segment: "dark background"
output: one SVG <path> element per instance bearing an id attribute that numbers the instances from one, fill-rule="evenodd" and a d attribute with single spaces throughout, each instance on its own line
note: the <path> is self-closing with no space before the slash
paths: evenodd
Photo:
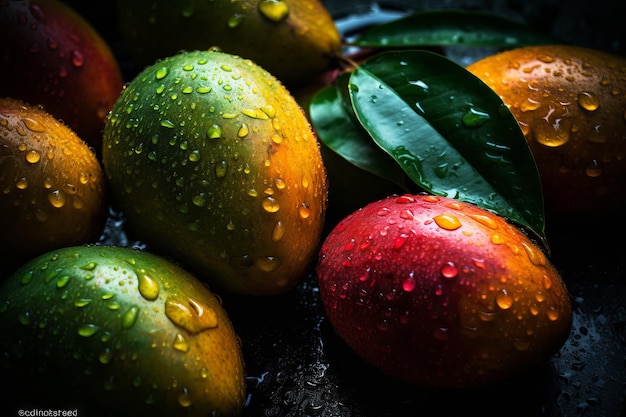
<path id="1" fill-rule="evenodd" d="M 358 417 L 453 416 L 468 415 L 520 417 L 609 417 L 626 416 L 626 246 L 624 242 L 625 222 L 622 213 L 601 215 L 563 221 L 548 217 L 548 237 L 552 250 L 551 260 L 560 272 L 570 291 L 574 310 L 572 334 L 559 353 L 548 362 L 510 381 L 482 389 L 454 392 L 424 389 L 399 382 L 383 375 L 355 356 L 333 332 L 323 313 L 314 276 L 310 274 L 293 292 L 270 299 L 224 295 L 224 304 L 242 341 L 242 348 L 246 363 L 248 396 L 243 416 L 268 417 L 291 416 Z M 496 12 L 557 36 L 567 42 L 626 55 L 626 25 L 617 0 L 567 1 L 548 0 L 474 1 L 410 1 L 380 2 L 327 0 L 325 4 L 336 18 L 339 28 L 347 35 L 368 25 L 400 15 L 408 10 L 455 8 Z M 130 77 L 136 71 L 116 32 L 114 9 L 109 1 L 77 1 L 68 1 L 95 26 L 116 52 L 125 73 Z M 112 215 L 100 242 L 128 245 L 138 243 L 128 239 L 120 218 Z"/>

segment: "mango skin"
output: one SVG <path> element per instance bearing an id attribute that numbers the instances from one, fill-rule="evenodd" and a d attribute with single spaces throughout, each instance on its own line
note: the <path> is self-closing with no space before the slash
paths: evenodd
<path id="1" fill-rule="evenodd" d="M 145 70 L 130 82 L 110 113 L 103 137 L 103 164 L 113 198 L 125 214 L 129 227 L 152 248 L 182 262 L 213 286 L 231 292 L 255 295 L 272 295 L 285 292 L 297 284 L 312 264 L 318 249 L 325 216 L 327 195 L 326 175 L 317 139 L 302 109 L 279 81 L 252 61 L 218 51 L 193 51 L 166 58 Z"/>
<path id="2" fill-rule="evenodd" d="M 0 98 L 0 217 L 0 247 L 0 271 L 7 271 L 32 257 L 59 247 L 95 242 L 103 230 L 108 211 L 108 203 L 104 172 L 95 152 L 68 127 L 40 108 L 31 106 L 19 100 L 8 98 Z"/>
<path id="3" fill-rule="evenodd" d="M 0 329 L 4 335 L 0 341 L 0 350 L 3 359 L 0 365 L 1 379 L 9 384 L 3 388 L 4 398 L 0 410 L 10 411 L 9 415 L 26 406 L 42 409 L 77 409 L 80 415 L 109 416 L 237 416 L 242 409 L 245 392 L 244 367 L 238 338 L 220 301 L 204 284 L 172 262 L 143 251 L 122 247 L 90 245 L 64 248 L 41 255 L 19 268 L 0 285 Z"/>
<path id="4" fill-rule="evenodd" d="M 91 24 L 63 2 L 55 0 L 4 1 L 0 7 L 0 54 L 2 61 L 0 68 L 0 95 L 20 99 L 33 105 L 39 105 L 74 130 L 80 138 L 99 151 L 105 116 L 119 95 L 123 86 L 123 77 L 118 63 L 109 46 Z"/>
<path id="5" fill-rule="evenodd" d="M 175 54 L 183 50 L 203 50 L 216 47 L 228 53 L 252 60 L 275 76 L 289 88 L 305 84 L 317 75 L 334 66 L 334 60 L 341 50 L 341 37 L 332 17 L 319 0 L 246 0 L 242 1 L 218 0 L 201 0 L 193 2 L 192 8 L 189 2 L 175 2 L 167 0 L 118 0 L 119 31 L 127 48 L 139 66 L 151 65 L 158 59 Z"/>
<path id="6" fill-rule="evenodd" d="M 542 182 L 547 215 L 554 214 L 554 219 L 571 218 L 586 214 L 603 214 L 609 212 L 622 212 L 626 206 L 626 58 L 608 53 L 583 47 L 562 45 L 545 45 L 520 48 L 489 56 L 470 65 L 466 68 L 486 83 L 502 98 L 517 119 L 535 158 Z"/>
<path id="7" fill-rule="evenodd" d="M 451 199 L 427 195 L 393 196 L 371 203 L 347 217 L 330 232 L 321 248 L 317 271 L 321 299 L 327 316 L 335 331 L 355 353 L 384 373 L 404 381 L 422 386 L 446 389 L 469 389 L 505 381 L 542 362 L 558 351 L 569 336 L 572 322 L 571 302 L 565 285 L 555 268 L 526 235 L 500 217 L 477 207 Z"/>

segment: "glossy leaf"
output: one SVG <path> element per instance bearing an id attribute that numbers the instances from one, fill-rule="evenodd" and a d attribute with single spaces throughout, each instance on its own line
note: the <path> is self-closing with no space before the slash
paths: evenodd
<path id="1" fill-rule="evenodd" d="M 379 47 L 390 48 L 459 45 L 501 48 L 511 48 L 529 45 L 559 43 L 564 43 L 563 41 L 513 20 L 489 13 L 457 10 L 436 10 L 416 12 L 407 16 L 371 27 L 359 35 L 351 44 L 358 46 Z"/>
<path id="2" fill-rule="evenodd" d="M 362 127 L 354 114 L 348 92 L 347 84 L 350 74 L 345 73 L 337 79 L 335 85 L 324 88 L 313 97 L 309 109 L 310 117 L 320 140 L 326 146 L 354 165 L 364 170 L 379 176 L 407 190 L 407 178 L 403 171 L 394 160 L 383 154 L 378 146 L 374 143 L 369 135 Z"/>
<path id="3" fill-rule="evenodd" d="M 443 56 L 425 51 L 404 51 L 382 53 L 370 59 L 351 74 L 349 89 L 356 116 L 380 148 L 393 157 L 412 180 L 429 192 L 469 202 L 495 212 L 534 231 L 541 239 L 545 241 L 543 201 L 539 175 L 530 150 L 515 118 L 496 93 L 464 68 Z"/>

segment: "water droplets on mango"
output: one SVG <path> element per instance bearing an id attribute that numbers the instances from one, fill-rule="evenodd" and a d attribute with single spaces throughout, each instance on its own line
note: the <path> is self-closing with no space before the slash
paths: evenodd
<path id="1" fill-rule="evenodd" d="M 495 298 L 496 304 L 499 308 L 503 310 L 507 310 L 511 308 L 513 304 L 513 298 L 508 292 L 506 289 L 502 289 L 501 291 L 497 293 Z"/>
<path id="2" fill-rule="evenodd" d="M 145 269 L 141 268 L 135 271 L 138 278 L 138 289 L 143 298 L 149 301 L 153 301 L 157 299 L 160 291 L 160 287 L 158 282 L 152 277 L 148 273 Z"/>
<path id="3" fill-rule="evenodd" d="M 278 202 L 274 197 L 270 196 L 267 196 L 269 197 L 264 198 L 261 203 L 262 207 L 266 212 L 271 213 L 279 212 L 280 206 Z"/>
<path id="4" fill-rule="evenodd" d="M 215 171 L 217 178 L 221 178 L 225 177 L 228 171 L 228 165 L 227 161 L 223 160 L 218 162 L 217 162 L 215 166 Z"/>
<path id="5" fill-rule="evenodd" d="M 51 205 L 55 208 L 59 208 L 63 207 L 66 203 L 66 197 L 64 193 L 62 191 L 58 190 L 54 190 L 48 194 L 48 200 Z"/>
<path id="6" fill-rule="evenodd" d="M 277 23 L 287 18 L 289 14 L 289 7 L 284 0 L 260 0 L 258 4 L 258 9 L 260 14 L 264 16 L 270 20 Z"/>
<path id="7" fill-rule="evenodd" d="M 591 112 L 596 111 L 600 106 L 600 101 L 596 94 L 589 92 L 584 91 L 579 94 L 577 100 L 580 107 L 585 110 Z"/>
<path id="8" fill-rule="evenodd" d="M 78 328 L 78 334 L 83 337 L 90 337 L 92 336 L 100 330 L 100 327 L 94 324 L 90 323 L 83 325 Z"/>
<path id="9" fill-rule="evenodd" d="M 222 137 L 222 127 L 216 124 L 214 124 L 210 126 L 209 127 L 206 134 L 208 139 L 218 139 Z"/>
<path id="10" fill-rule="evenodd" d="M 181 334 L 177 333 L 172 344 L 172 347 L 176 350 L 186 353 L 190 350 L 190 346 L 188 342 L 185 337 Z"/>
<path id="11" fill-rule="evenodd" d="M 189 298 L 185 300 L 174 297 L 169 297 L 165 302 L 165 314 L 174 324 L 193 334 L 196 334 L 208 329 L 217 327 L 218 323 L 217 316 L 214 310 L 205 304 L 196 300 Z"/>
<path id="12" fill-rule="evenodd" d="M 259 270 L 266 272 L 271 272 L 275 270 L 279 267 L 281 263 L 279 258 L 272 256 L 263 256 L 255 259 L 254 264 Z"/>
<path id="13" fill-rule="evenodd" d="M 450 230 L 455 230 L 461 227 L 462 225 L 459 219 L 455 216 L 451 214 L 442 214 L 434 217 L 433 219 L 437 225 L 443 229 Z"/>

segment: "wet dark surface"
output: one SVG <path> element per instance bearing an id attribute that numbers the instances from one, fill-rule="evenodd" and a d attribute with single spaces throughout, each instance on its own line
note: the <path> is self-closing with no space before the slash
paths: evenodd
<path id="1" fill-rule="evenodd" d="M 384 376 L 354 355 L 334 333 L 324 315 L 318 294 L 315 276 L 309 275 L 290 293 L 268 299 L 223 294 L 224 304 L 242 341 L 242 347 L 246 363 L 248 394 L 244 417 L 312 416 L 391 417 L 418 416 L 454 416 L 472 414 L 484 416 L 609 417 L 626 416 L 626 244 L 623 237 L 626 230 L 619 216 L 605 216 L 561 223 L 549 222 L 548 238 L 552 248 L 551 260 L 560 272 L 570 291 L 574 310 L 572 334 L 557 356 L 543 365 L 507 382 L 477 390 L 453 392 L 426 389 L 405 384 Z M 487 1 L 445 1 L 401 2 L 381 3 L 382 10 L 373 12 L 368 1 L 327 1 L 328 6 L 344 30 L 357 30 L 364 25 L 402 13 L 406 4 L 425 9 L 462 6 L 470 9 L 495 10 L 557 35 L 570 42 L 623 54 L 626 46 L 622 14 L 617 13 L 618 1 L 605 0 L 586 2 L 520 1 L 505 2 Z M 76 7 L 87 16 L 110 42 L 128 75 L 135 71 L 115 33 L 114 17 L 104 2 L 76 2 Z M 129 245 L 121 224 L 112 217 L 101 242 Z"/>

